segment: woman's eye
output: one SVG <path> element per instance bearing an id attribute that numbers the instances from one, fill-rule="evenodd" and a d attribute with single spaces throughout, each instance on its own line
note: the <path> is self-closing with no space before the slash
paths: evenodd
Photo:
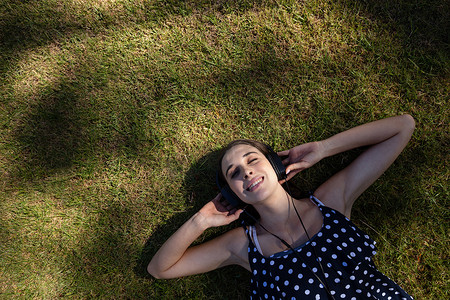
<path id="1" fill-rule="evenodd" d="M 257 159 L 258 158 L 254 158 L 250 160 L 249 163 L 250 164 L 256 161 Z"/>
<path id="2" fill-rule="evenodd" d="M 236 170 L 232 172 L 231 177 L 232 178 L 233 178 L 238 175 L 239 172 L 236 168 Z"/>

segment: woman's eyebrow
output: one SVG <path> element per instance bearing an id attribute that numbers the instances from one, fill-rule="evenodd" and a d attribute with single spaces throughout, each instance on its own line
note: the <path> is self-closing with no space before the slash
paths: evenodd
<path id="1" fill-rule="evenodd" d="M 251 151 L 247 153 L 246 153 L 242 156 L 243 158 L 249 155 L 254 153 L 255 154 L 258 152 Z M 228 172 L 233 166 L 233 164 L 231 164 L 227 169 L 225 175 L 228 176 Z"/>

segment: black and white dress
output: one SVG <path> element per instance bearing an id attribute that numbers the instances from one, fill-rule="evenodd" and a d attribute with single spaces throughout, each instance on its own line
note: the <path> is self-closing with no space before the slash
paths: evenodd
<path id="1" fill-rule="evenodd" d="M 255 228 L 251 225 L 246 231 L 249 238 L 248 256 L 252 272 L 251 283 L 251 299 L 330 299 L 324 285 L 328 286 L 328 291 L 337 299 L 413 299 L 405 291 L 389 278 L 376 269 L 371 257 L 376 254 L 375 242 L 341 213 L 323 205 L 317 198 L 311 195 L 311 200 L 317 204 L 323 216 L 323 224 L 321 230 L 306 243 L 294 249 L 296 253 L 291 250 L 286 250 L 267 257 L 263 255 L 257 239 Z"/>

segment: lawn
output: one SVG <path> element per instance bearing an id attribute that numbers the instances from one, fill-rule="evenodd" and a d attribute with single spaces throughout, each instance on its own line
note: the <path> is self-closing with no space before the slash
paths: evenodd
<path id="1" fill-rule="evenodd" d="M 352 216 L 353 221 L 377 241 L 378 251 L 375 260 L 381 270 L 417 299 L 450 299 L 449 256 L 449 99 L 450 85 L 449 8 L 445 1 L 433 0 L 242 1 L 58 0 L 23 1 L 0 0 L 0 295 L 2 299 L 108 298 L 135 299 L 247 299 L 250 274 L 239 267 L 228 267 L 205 274 L 171 280 L 156 280 L 145 272 L 146 265 L 159 246 L 186 220 L 218 192 L 215 186 L 215 171 L 218 150 L 234 138 L 260 139 L 280 151 L 304 142 L 324 139 L 338 132 L 366 122 L 404 113 L 410 113 L 416 119 L 416 129 L 408 146 L 387 172 L 357 200 Z M 357 149 L 326 159 L 293 179 L 301 189 L 311 190 L 351 161 L 361 151 Z M 212 238 L 227 229 L 207 230 L 198 242 Z"/>

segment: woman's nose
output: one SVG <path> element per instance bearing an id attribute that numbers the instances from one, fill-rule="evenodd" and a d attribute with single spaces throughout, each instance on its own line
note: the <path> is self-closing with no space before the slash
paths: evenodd
<path id="1" fill-rule="evenodd" d="M 251 174 L 252 176 L 253 172 L 251 169 L 246 169 L 244 173 L 244 179 L 247 179 Z"/>

